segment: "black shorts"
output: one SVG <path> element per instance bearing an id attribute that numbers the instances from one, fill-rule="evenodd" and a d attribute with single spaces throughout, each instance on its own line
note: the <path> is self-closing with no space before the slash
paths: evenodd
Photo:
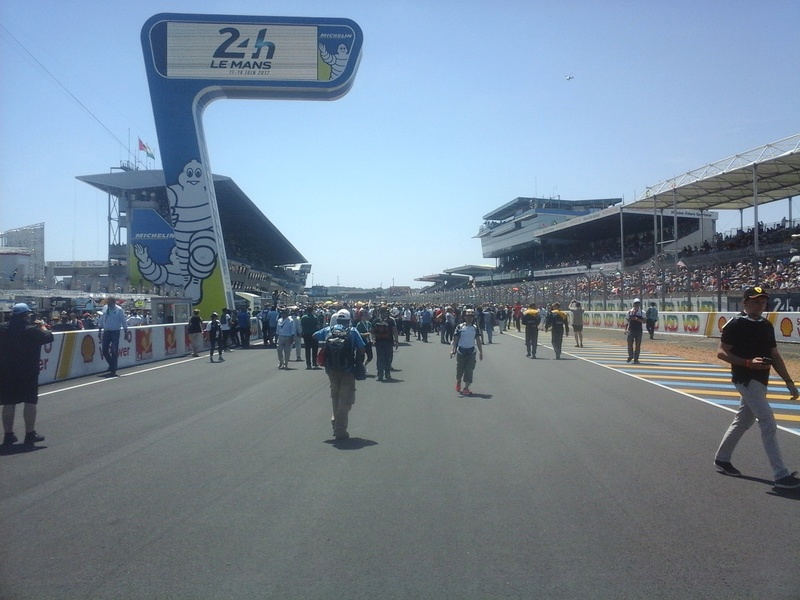
<path id="1" fill-rule="evenodd" d="M 582 332 L 583 326 L 584 325 L 573 325 L 573 327 L 572 327 L 574 332 Z"/>
<path id="2" fill-rule="evenodd" d="M 5 405 L 14 405 L 24 403 L 36 405 L 38 401 L 38 382 L 33 382 L 33 384 L 17 384 L 13 386 L 8 386 L 0 392 L 0 404 Z"/>

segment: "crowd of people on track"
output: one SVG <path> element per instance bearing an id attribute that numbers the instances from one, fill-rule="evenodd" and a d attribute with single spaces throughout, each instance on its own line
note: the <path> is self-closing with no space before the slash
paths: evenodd
<path id="1" fill-rule="evenodd" d="M 564 336 L 574 332 L 576 347 L 583 347 L 583 309 L 576 299 L 563 311 L 558 301 L 546 306 L 514 304 L 453 305 L 368 303 L 297 306 L 274 305 L 255 314 L 243 307 L 235 312 L 225 308 L 204 323 L 199 310 L 194 311 L 187 328 L 196 357 L 208 338 L 211 363 L 216 350 L 219 362 L 225 360 L 222 353 L 249 347 L 255 321 L 265 347 L 277 350 L 278 369 L 288 370 L 292 354 L 299 363 L 304 349 L 307 370 L 324 367 L 330 386 L 332 430 L 336 443 L 349 439 L 349 414 L 355 401 L 356 382 L 366 379 L 367 365 L 375 359 L 378 381 L 392 382 L 393 356 L 402 336 L 410 344 L 412 336 L 424 344 L 432 337 L 449 346 L 450 356 L 456 358 L 456 393 L 470 397 L 476 363 L 483 360 L 484 345 L 492 344 L 495 330 L 499 336 L 511 330 L 524 334 L 526 355 L 535 360 L 540 329 L 550 333 L 556 360 L 561 358 Z M 775 436 L 776 426 L 772 409 L 766 399 L 770 367 L 784 380 L 794 401 L 799 393 L 776 347 L 773 327 L 762 315 L 769 297 L 762 287 L 750 287 L 744 292 L 744 312 L 724 326 L 717 358 L 731 364 L 732 379 L 742 399 L 738 413 L 719 446 L 713 465 L 721 472 L 738 478 L 741 474 L 731 463 L 731 456 L 742 435 L 758 419 L 766 452 L 774 472 L 776 488 L 799 489 L 800 479 L 784 465 Z M 38 392 L 39 353 L 42 346 L 53 341 L 53 334 L 44 321 L 35 319 L 29 306 L 20 302 L 13 307 L 10 321 L 0 327 L 0 396 L 4 434 L 1 450 L 8 452 L 18 440 L 14 432 L 15 406 L 23 403 L 24 445 L 29 448 L 45 440 L 35 429 Z M 111 377 L 116 374 L 116 350 L 122 330 L 127 337 L 130 316 L 111 297 L 96 324 Z M 645 312 L 638 297 L 626 315 L 628 363 L 638 364 L 644 327 L 651 335 L 658 316 L 654 302 Z"/>

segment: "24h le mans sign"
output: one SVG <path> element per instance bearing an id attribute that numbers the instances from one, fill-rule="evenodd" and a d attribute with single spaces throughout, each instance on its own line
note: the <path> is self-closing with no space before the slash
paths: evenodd
<path id="1" fill-rule="evenodd" d="M 352 86 L 360 58 L 363 36 L 357 24 L 348 19 L 159 14 L 149 19 L 143 27 L 141 37 L 169 204 L 170 222 L 153 224 L 153 212 L 132 211 L 132 229 L 141 233 L 133 244 L 129 261 L 132 284 L 144 279 L 155 285 L 178 286 L 204 316 L 224 306 L 233 307 L 233 299 L 208 154 L 202 128 L 202 113 L 210 102 L 223 98 L 335 100 L 347 93 Z M 174 234 L 169 248 L 151 245 L 144 229 L 159 229 L 159 240 L 165 239 L 163 230 L 171 228 Z"/>

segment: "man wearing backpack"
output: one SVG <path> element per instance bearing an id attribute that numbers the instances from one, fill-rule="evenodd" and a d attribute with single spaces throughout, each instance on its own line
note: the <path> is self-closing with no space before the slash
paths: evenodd
<path id="1" fill-rule="evenodd" d="M 362 337 L 355 328 L 350 327 L 350 313 L 345 308 L 335 313 L 336 323 L 313 333 L 314 338 L 323 343 L 326 374 L 329 378 L 332 404 L 332 413 L 331 422 L 335 439 L 344 440 L 350 438 L 347 430 L 349 413 L 355 400 L 356 370 L 363 372 L 364 349 L 365 345 Z"/>

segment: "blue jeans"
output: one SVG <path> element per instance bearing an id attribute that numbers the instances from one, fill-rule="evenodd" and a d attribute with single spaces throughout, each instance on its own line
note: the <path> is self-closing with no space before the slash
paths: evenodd
<path id="1" fill-rule="evenodd" d="M 118 351 L 120 335 L 120 330 L 112 331 L 104 329 L 102 334 L 101 349 L 101 353 L 103 357 L 107 362 L 109 366 L 108 372 L 115 373 L 117 369 L 118 359 Z"/>
<path id="2" fill-rule="evenodd" d="M 773 471 L 776 480 L 789 475 L 789 471 L 783 462 L 777 439 L 777 426 L 772 409 L 767 400 L 767 386 L 753 379 L 747 386 L 737 383 L 733 384 L 741 395 L 741 403 L 738 411 L 732 423 L 724 435 L 715 459 L 726 462 L 730 462 L 734 449 L 743 435 L 754 423 L 758 419 L 762 438 L 762 442 Z"/>

